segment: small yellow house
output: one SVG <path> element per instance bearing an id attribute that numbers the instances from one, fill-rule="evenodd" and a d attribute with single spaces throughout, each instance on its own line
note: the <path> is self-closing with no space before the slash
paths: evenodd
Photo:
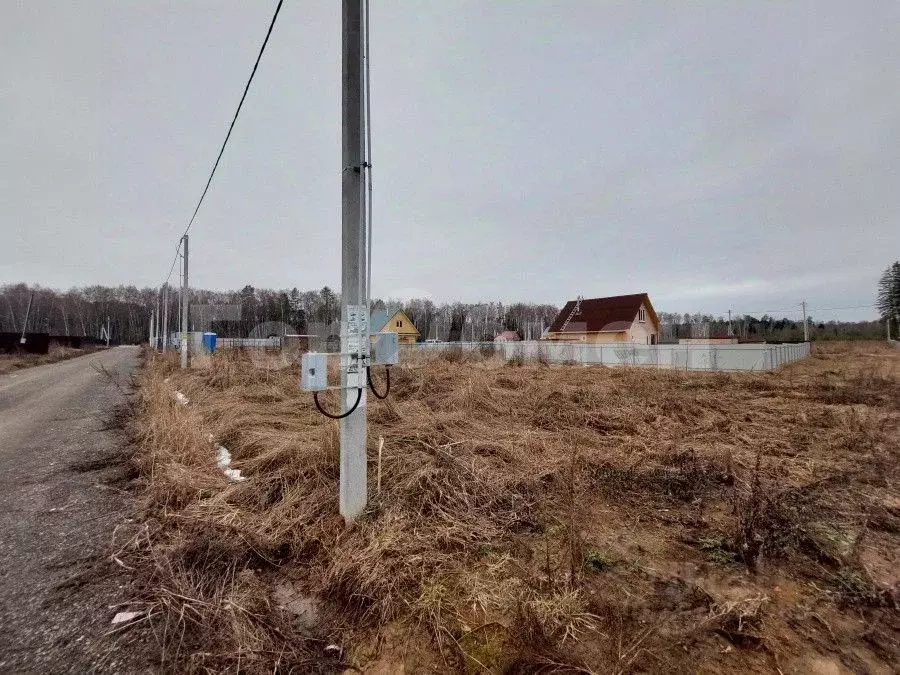
<path id="1" fill-rule="evenodd" d="M 587 299 L 579 298 L 566 303 L 542 339 L 554 341 L 598 343 L 608 343 L 657 344 L 659 337 L 659 320 L 646 292 L 629 295 Z"/>
<path id="2" fill-rule="evenodd" d="M 416 343 L 420 335 L 413 323 L 403 310 L 397 310 L 392 313 L 385 310 L 377 310 L 370 315 L 370 330 L 371 338 L 374 342 L 374 334 L 384 332 L 393 332 L 398 334 L 398 342 L 401 344 L 412 344 Z"/>

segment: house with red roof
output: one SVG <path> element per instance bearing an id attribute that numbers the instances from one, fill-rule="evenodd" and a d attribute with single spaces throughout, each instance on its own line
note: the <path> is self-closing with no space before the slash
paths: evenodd
<path id="1" fill-rule="evenodd" d="M 542 338 L 544 340 L 568 342 L 607 343 L 657 344 L 659 337 L 659 319 L 646 293 L 587 299 L 581 297 L 567 302 Z"/>

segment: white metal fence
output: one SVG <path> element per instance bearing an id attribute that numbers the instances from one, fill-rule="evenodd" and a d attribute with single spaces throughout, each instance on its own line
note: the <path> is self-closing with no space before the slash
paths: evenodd
<path id="1" fill-rule="evenodd" d="M 217 337 L 216 342 L 216 348 L 262 348 L 275 349 L 283 347 L 284 339 L 281 335 L 267 338 L 237 338 Z M 203 336 L 203 332 L 189 332 L 189 345 L 191 350 L 198 350 L 202 347 Z M 179 348 L 180 344 L 180 333 L 175 332 L 170 334 L 168 342 L 168 346 L 173 349 Z"/>
<path id="2" fill-rule="evenodd" d="M 273 349 L 282 347 L 283 343 L 282 335 L 265 338 L 227 338 L 219 337 L 216 341 L 216 348 L 269 348 Z"/>
<path id="3" fill-rule="evenodd" d="M 587 365 L 619 366 L 624 365 L 692 370 L 721 371 L 769 371 L 808 356 L 810 352 L 810 343 L 784 344 L 689 345 L 591 344 L 538 341 L 522 341 L 499 343 L 460 342 L 424 343 L 402 346 L 403 354 L 437 355 L 452 348 L 466 351 L 479 350 L 500 356 L 506 360 L 538 361 Z"/>

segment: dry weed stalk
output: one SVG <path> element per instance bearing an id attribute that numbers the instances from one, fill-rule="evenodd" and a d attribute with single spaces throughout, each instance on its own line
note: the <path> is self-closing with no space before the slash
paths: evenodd
<path id="1" fill-rule="evenodd" d="M 240 668 L 252 673 L 270 669 L 277 653 L 281 669 L 323 663 L 320 640 L 359 639 L 397 621 L 424 626 L 448 664 L 474 625 L 496 624 L 528 638 L 528 663 L 563 663 L 555 649 L 579 638 L 603 639 L 584 593 L 584 533 L 596 516 L 587 507 L 608 500 L 644 516 L 677 507 L 687 510 L 715 499 L 724 505 L 733 491 L 733 540 L 749 566 L 792 537 L 799 541 L 819 477 L 799 472 L 779 479 L 780 491 L 761 475 L 772 450 L 812 453 L 823 443 L 840 443 L 847 466 L 835 464 L 833 473 L 857 471 L 867 456 L 894 457 L 883 441 L 887 422 L 857 425 L 859 453 L 848 455 L 840 414 L 805 410 L 807 433 L 800 445 L 785 437 L 786 420 L 802 417 L 774 399 L 783 382 L 775 377 L 695 374 L 546 365 L 501 366 L 488 354 L 450 351 L 393 369 L 392 398 L 370 405 L 372 474 L 381 476 L 379 495 L 374 484 L 368 513 L 349 529 L 337 516 L 337 425 L 320 417 L 298 389 L 293 369 L 256 371 L 244 354 L 222 354 L 185 375 L 164 359 L 154 358 L 142 374 L 135 415 L 136 461 L 146 484 L 146 510 L 153 524 L 119 559 L 142 572 L 152 625 L 177 666 L 200 669 Z M 297 625 L 272 601 L 273 580 L 289 576 L 332 616 L 319 635 Z M 709 621 L 736 634 L 751 634 L 760 606 L 720 606 Z M 623 640 L 618 663 L 623 670 L 635 665 L 658 635 L 645 625 L 635 639 Z M 227 447 L 248 481 L 230 484 L 217 469 L 209 435 Z M 171 393 L 177 386 L 193 404 L 177 407 Z M 790 376 L 805 383 L 802 371 Z"/>

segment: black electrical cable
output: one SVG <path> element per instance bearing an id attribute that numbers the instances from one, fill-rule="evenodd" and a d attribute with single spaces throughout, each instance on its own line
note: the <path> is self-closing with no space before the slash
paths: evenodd
<path id="1" fill-rule="evenodd" d="M 378 393 L 371 377 L 371 368 L 367 366 L 367 378 L 370 390 L 380 400 L 386 399 L 390 391 L 390 366 L 386 366 L 386 388 L 383 395 Z"/>
<path id="2" fill-rule="evenodd" d="M 279 0 L 264 39 L 234 115 L 205 186 L 184 232 L 178 244 L 173 262 L 165 283 L 169 280 L 176 264 L 184 236 L 188 234 L 211 184 L 213 178 L 219 164 L 236 122 L 263 54 L 265 50 L 284 0 Z"/>
<path id="3" fill-rule="evenodd" d="M 257 69 L 270 37 L 279 13 L 283 4 L 283 0 L 279 0 L 264 40 L 261 46 L 255 62 L 234 115 L 207 182 L 188 224 L 184 234 L 188 233 L 210 186 L 212 180 L 223 154 L 240 112 Z"/>
<path id="4" fill-rule="evenodd" d="M 361 400 L 362 392 L 362 388 L 359 388 L 357 398 L 352 408 L 345 413 L 337 415 L 332 414 L 323 409 L 318 399 L 318 392 L 314 390 L 314 401 L 317 408 L 324 416 L 333 419 L 342 419 L 347 417 L 355 411 Z"/>

